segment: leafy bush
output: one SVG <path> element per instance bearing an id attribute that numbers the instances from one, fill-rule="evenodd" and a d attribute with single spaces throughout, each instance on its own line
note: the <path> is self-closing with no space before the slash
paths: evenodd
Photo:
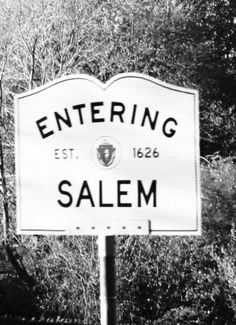
<path id="1" fill-rule="evenodd" d="M 232 236 L 235 235 L 236 195 L 236 169 L 232 158 L 223 158 L 217 155 L 208 158 L 211 160 L 208 165 L 202 166 L 202 193 L 203 215 L 203 229 L 206 233 L 209 242 L 213 241 L 218 248 L 222 245 L 227 246 Z"/>
<path id="2" fill-rule="evenodd" d="M 40 236 L 26 238 L 22 243 L 27 247 L 28 251 L 24 256 L 24 262 L 30 274 L 34 276 L 37 281 L 37 284 L 34 289 L 34 293 L 38 300 L 38 305 L 43 316 L 48 316 L 68 318 L 76 318 L 83 319 L 87 322 L 98 321 L 99 313 L 98 262 L 97 264 L 97 253 L 96 242 L 94 238 L 86 237 L 68 237 Z"/>
<path id="3" fill-rule="evenodd" d="M 6 275 L 0 279 L 0 315 L 6 315 L 4 314 L 15 315 L 23 315 L 26 317 L 31 317 L 35 316 L 40 315 L 39 305 L 37 299 L 34 294 L 29 287 L 20 281 L 16 275 Z"/>
<path id="4" fill-rule="evenodd" d="M 149 319 L 162 319 L 172 324 L 182 323 L 185 319 L 179 320 L 180 315 L 183 311 L 187 311 L 204 324 L 230 324 L 235 314 L 236 306 L 236 289 L 235 285 L 236 263 L 235 219 L 236 213 L 235 197 L 236 193 L 236 168 L 231 158 L 223 159 L 218 156 L 213 156 L 207 165 L 202 165 L 203 234 L 200 238 L 188 237 L 132 237 L 120 239 L 120 251 L 119 268 L 120 276 L 119 287 L 120 307 L 125 321 L 135 316 Z M 176 315 L 171 323 L 171 316 Z"/>

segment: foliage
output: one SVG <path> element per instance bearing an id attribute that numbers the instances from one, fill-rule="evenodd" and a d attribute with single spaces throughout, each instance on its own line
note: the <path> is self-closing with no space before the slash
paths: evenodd
<path id="1" fill-rule="evenodd" d="M 34 289 L 35 295 L 38 299 L 38 305 L 43 315 L 49 315 L 55 317 L 59 315 L 64 318 L 76 317 L 85 320 L 85 322 L 91 322 L 97 320 L 98 316 L 99 301 L 98 288 L 98 270 L 96 242 L 94 238 L 84 237 L 47 237 L 36 237 L 25 238 L 22 242 L 23 247 L 27 248 L 24 254 L 24 261 L 27 266 L 28 270 L 37 280 L 37 284 Z"/>
<path id="2" fill-rule="evenodd" d="M 236 263 L 235 201 L 236 189 L 236 168 L 231 159 L 224 159 L 215 155 L 207 165 L 202 165 L 203 236 L 198 238 L 190 237 L 138 237 L 120 238 L 120 248 L 119 271 L 120 276 L 119 289 L 120 308 L 125 321 L 133 317 L 138 322 L 139 317 L 162 320 L 166 324 L 177 324 L 177 322 L 191 324 L 190 320 L 198 321 L 203 324 L 233 324 L 233 317 L 235 317 L 236 303 L 236 285 L 235 281 Z"/>
<path id="3" fill-rule="evenodd" d="M 31 291 L 30 288 L 20 281 L 18 277 L 12 275 L 10 276 L 6 276 L 0 280 L 0 315 L 10 314 L 11 315 L 23 315 L 26 317 L 30 317 L 40 315 L 39 310 L 37 302 L 37 299 Z"/>
<path id="4" fill-rule="evenodd" d="M 204 167 L 202 175 L 202 188 L 203 194 L 202 199 L 204 210 L 204 228 L 208 235 L 208 240 L 213 242 L 218 246 L 223 246 L 228 245 L 231 237 L 235 234 L 236 196 L 236 178 L 235 165 L 231 158 L 222 158 L 217 154 L 211 157 L 211 163 Z M 216 233 L 218 234 L 218 238 L 216 237 Z"/>

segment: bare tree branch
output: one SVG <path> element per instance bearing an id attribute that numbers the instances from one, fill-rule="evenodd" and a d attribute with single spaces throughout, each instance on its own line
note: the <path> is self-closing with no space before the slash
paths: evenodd
<path id="1" fill-rule="evenodd" d="M 5 131 L 5 127 L 3 113 L 3 88 L 2 84 L 3 82 L 3 78 L 7 62 L 8 56 L 8 50 L 6 46 L 1 70 L 0 75 L 0 173 L 2 186 L 3 200 L 3 224 L 4 240 L 7 240 L 9 229 L 9 211 L 7 199 L 7 186 L 6 181 L 5 164 L 4 160 L 3 143 L 3 135 Z"/>
<path id="2" fill-rule="evenodd" d="M 30 89 L 34 88 L 33 87 L 33 83 L 35 70 L 35 57 L 36 47 L 38 39 L 37 35 L 34 40 L 32 51 L 31 58 L 31 67 L 30 82 Z"/>

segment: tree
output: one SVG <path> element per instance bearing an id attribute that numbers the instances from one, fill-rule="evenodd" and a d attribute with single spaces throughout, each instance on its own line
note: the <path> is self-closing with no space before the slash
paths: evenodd
<path id="1" fill-rule="evenodd" d="M 188 59 L 184 55 L 185 66 L 188 65 L 190 74 L 189 72 L 188 78 L 200 89 L 201 107 L 201 124 L 202 152 L 204 155 L 213 153 L 218 150 L 222 155 L 234 154 L 235 150 L 236 99 L 234 90 L 236 86 L 235 71 L 236 57 L 235 53 L 236 47 L 236 27 L 235 23 L 236 11 L 233 1 L 212 0 L 207 2 L 194 0 L 192 1 L 180 1 L 185 11 L 189 13 L 187 21 L 185 23 L 185 28 L 180 28 L 185 32 L 180 42 L 187 45 L 185 39 L 189 40 L 190 46 L 192 46 L 191 54 Z"/>

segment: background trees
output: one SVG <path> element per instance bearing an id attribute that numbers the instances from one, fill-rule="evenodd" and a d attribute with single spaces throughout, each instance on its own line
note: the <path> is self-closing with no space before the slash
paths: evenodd
<path id="1" fill-rule="evenodd" d="M 125 319 L 158 319 L 166 324 L 173 319 L 190 324 L 191 317 L 206 324 L 212 324 L 213 320 L 221 324 L 230 324 L 235 308 L 235 181 L 235 158 L 226 158 L 235 155 L 236 145 L 236 99 L 235 95 L 236 39 L 236 6 L 234 0 L 80 0 L 37 0 L 0 0 L 0 120 L 1 164 L 0 193 L 1 241 L 8 244 L 8 256 L 18 273 L 0 278 L 0 294 L 5 302 L 0 304 L 0 313 L 11 312 L 36 315 L 59 314 L 73 318 L 80 313 L 85 320 L 92 313 L 98 319 L 98 301 L 97 256 L 94 238 L 45 238 L 37 237 L 21 238 L 15 236 L 14 142 L 14 95 L 41 85 L 60 76 L 75 73 L 85 73 L 95 76 L 104 82 L 117 73 L 132 71 L 144 73 L 173 84 L 200 89 L 201 154 L 207 159 L 202 167 L 203 207 L 204 236 L 200 239 L 186 238 L 155 238 L 119 237 L 119 307 Z M 218 309 L 219 304 L 225 308 Z"/>
<path id="2" fill-rule="evenodd" d="M 11 59 L 8 65 L 8 72 L 4 72 L 10 84 L 6 89 L 17 92 L 36 87 L 60 76 L 66 74 L 82 72 L 94 75 L 103 81 L 120 72 L 133 71 L 145 73 L 171 83 L 199 89 L 201 101 L 201 149 L 203 155 L 212 154 L 217 151 L 226 156 L 233 153 L 235 149 L 235 87 L 236 9 L 233 1 L 225 0 L 212 0 L 208 1 L 196 0 L 187 1 L 183 0 L 152 0 L 148 1 L 134 0 L 75 1 L 71 0 L 64 1 L 42 0 L 33 4 L 29 0 L 7 1 L 1 0 L 2 15 L 1 24 L 1 51 L 11 48 Z"/>

